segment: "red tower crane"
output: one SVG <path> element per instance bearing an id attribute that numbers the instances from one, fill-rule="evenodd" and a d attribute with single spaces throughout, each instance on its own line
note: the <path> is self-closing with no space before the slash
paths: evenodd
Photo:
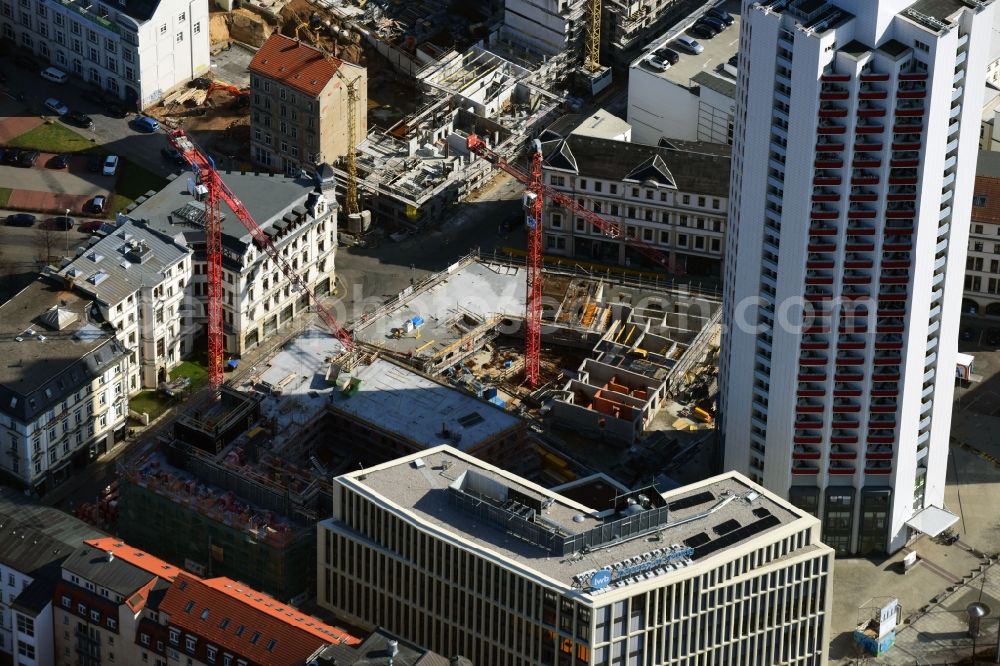
<path id="1" fill-rule="evenodd" d="M 329 329 L 350 352 L 355 347 L 349 333 L 339 325 L 330 311 L 321 304 L 309 288 L 307 283 L 281 254 L 270 238 L 253 218 L 246 207 L 221 178 L 212 160 L 207 156 L 187 137 L 181 128 L 169 134 L 170 143 L 194 169 L 200 182 L 207 190 L 205 227 L 207 274 L 208 366 L 209 383 L 212 390 L 216 392 L 223 382 L 223 356 L 224 350 L 221 221 L 220 202 L 225 201 L 243 225 L 250 233 L 257 247 L 266 253 L 292 285 L 304 294 Z"/>
<path id="2" fill-rule="evenodd" d="M 535 140 L 530 174 L 509 163 L 507 159 L 495 152 L 477 135 L 471 133 L 467 139 L 467 146 L 470 151 L 488 161 L 495 167 L 509 174 L 526 186 L 524 197 L 524 205 L 527 211 L 528 242 L 525 329 L 525 381 L 532 387 L 537 386 L 539 381 L 540 333 L 542 304 L 542 217 L 545 197 L 576 215 L 612 239 L 621 239 L 670 273 L 676 275 L 684 275 L 682 268 L 670 260 L 668 255 L 641 240 L 624 235 L 620 225 L 582 206 L 574 199 L 545 185 L 542 176 L 542 153 L 540 141 Z"/>

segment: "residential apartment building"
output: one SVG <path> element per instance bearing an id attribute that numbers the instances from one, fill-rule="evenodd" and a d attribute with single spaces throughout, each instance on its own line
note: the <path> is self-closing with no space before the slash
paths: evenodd
<path id="1" fill-rule="evenodd" d="M 92 243 L 59 271 L 67 286 L 89 297 L 99 309 L 104 320 L 110 322 L 127 348 L 135 352 L 137 361 L 130 368 L 127 385 L 130 394 L 144 388 L 154 388 L 168 379 L 168 372 L 193 350 L 193 336 L 199 329 L 194 317 L 197 313 L 188 299 L 194 261 L 191 250 L 145 224 L 123 217 L 117 229 L 102 239 Z"/>
<path id="2" fill-rule="evenodd" d="M 65 289 L 64 281 L 40 277 L 0 307 L 0 354 L 5 360 L 0 371 L 0 475 L 10 484 L 42 494 L 67 478 L 72 464 L 82 465 L 113 447 L 115 442 L 124 438 L 128 416 L 128 377 L 135 360 L 120 336 L 91 306 L 90 300 Z"/>
<path id="3" fill-rule="evenodd" d="M 551 188 L 573 197 L 586 208 L 619 225 L 624 232 L 619 238 L 613 238 L 557 205 L 547 200 L 543 220 L 546 253 L 640 267 L 651 261 L 629 245 L 628 239 L 639 241 L 661 252 L 691 275 L 719 275 L 723 258 L 731 149 L 724 145 L 700 142 L 671 141 L 662 147 L 639 144 L 596 136 L 571 128 L 579 119 L 565 116 L 541 134 L 544 179 Z"/>
<path id="4" fill-rule="evenodd" d="M 84 539 L 101 537 L 100 533 L 84 522 L 62 511 L 32 502 L 15 492 L 0 492 L 0 663 L 12 663 L 21 666 L 51 666 L 54 662 L 52 634 L 53 625 L 52 602 L 53 591 L 60 577 L 60 564 Z"/>
<path id="5" fill-rule="evenodd" d="M 979 152 L 975 183 L 972 200 L 970 229 L 962 311 L 967 313 L 991 316 L 1000 316 L 1000 152 Z"/>
<path id="6" fill-rule="evenodd" d="M 170 90 L 209 70 L 209 44 L 208 5 L 196 0 L 58 0 L 0 0 L 0 35 L 16 44 L 17 48 L 33 53 L 50 62 L 56 67 L 128 102 L 134 110 L 145 108 L 157 102 Z"/>
<path id="7" fill-rule="evenodd" d="M 157 607 L 170 585 L 181 573 L 178 568 L 110 537 L 87 540 L 78 545 L 62 564 L 62 572 L 53 597 L 54 618 L 53 627 L 54 652 L 57 666 L 96 666 L 100 664 L 148 664 L 152 666 L 167 666 L 165 632 L 157 633 L 153 640 L 144 639 L 140 630 L 150 622 L 159 624 Z"/>
<path id="8" fill-rule="evenodd" d="M 318 524 L 317 603 L 362 628 L 376 625 L 442 654 L 463 654 L 474 663 L 495 665 L 616 664 L 826 664 L 831 604 L 830 588 L 833 551 L 819 541 L 819 521 L 733 471 L 662 495 L 652 487 L 588 500 L 589 505 L 546 489 L 448 446 L 440 446 L 336 478 L 333 496 L 333 517 Z"/>
<path id="9" fill-rule="evenodd" d="M 167 658 L 170 663 L 182 662 L 194 666 L 302 666 L 311 663 L 311 657 L 331 645 L 358 646 L 361 640 L 229 578 L 201 579 L 181 572 L 167 590 L 158 606 L 158 624 L 143 623 L 139 635 L 140 646 L 145 641 L 152 643 L 158 629 L 166 629 Z"/>
<path id="10" fill-rule="evenodd" d="M 751 65 L 740 70 L 725 274 L 724 333 L 720 365 L 720 409 L 726 468 L 738 470 L 822 520 L 824 541 L 842 554 L 895 551 L 916 531 L 906 524 L 922 510 L 943 509 L 961 297 L 986 65 L 993 14 L 992 2 L 955 0 L 748 0 L 743 3 L 740 61 Z"/>
<path id="11" fill-rule="evenodd" d="M 367 72 L 364 68 L 327 55 L 317 48 L 275 32 L 261 47 L 250 63 L 251 87 L 251 157 L 258 165 L 294 174 L 303 169 L 311 171 L 320 163 L 335 163 L 365 139 L 367 132 Z M 349 136 L 350 87 L 354 88 L 355 100 L 354 135 Z"/>
<path id="12" fill-rule="evenodd" d="M 226 172 L 222 178 L 246 206 L 292 267 L 307 283 L 316 296 L 328 295 L 333 287 L 335 254 L 337 239 L 337 207 L 331 183 L 319 184 L 311 178 L 263 174 Z M 223 280 L 225 353 L 238 356 L 261 343 L 280 329 L 286 330 L 294 318 L 309 311 L 308 297 L 293 290 L 290 282 L 281 271 L 253 241 L 251 235 L 224 201 L 222 211 Z M 206 187 L 178 177 L 129 213 L 130 218 L 144 220 L 148 227 L 193 250 L 192 279 L 178 279 L 176 287 L 183 282 L 195 310 L 203 311 L 207 290 L 207 266 L 205 257 L 204 224 Z M 170 298 L 165 292 L 161 296 L 167 306 Z M 185 338 L 182 334 L 177 344 L 178 351 Z M 164 325 L 169 320 L 165 310 Z M 178 324 L 184 328 L 184 318 Z"/>

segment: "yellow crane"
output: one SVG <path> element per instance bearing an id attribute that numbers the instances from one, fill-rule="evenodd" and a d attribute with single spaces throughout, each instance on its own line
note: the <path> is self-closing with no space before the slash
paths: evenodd
<path id="1" fill-rule="evenodd" d="M 602 4 L 601 0 L 589 0 L 589 7 L 590 19 L 588 29 L 586 42 L 585 67 L 588 72 L 595 73 L 601 70 L 600 59 L 600 42 L 602 10 Z"/>
<path id="2" fill-rule="evenodd" d="M 348 176 L 346 185 L 345 204 L 345 210 L 348 215 L 360 213 L 360 207 L 358 198 L 356 152 L 355 140 L 356 136 L 356 117 L 358 101 L 358 95 L 357 84 L 360 77 L 349 79 L 342 73 L 341 68 L 337 67 L 335 73 L 345 85 L 348 101 L 348 137 L 346 159 L 346 169 Z M 300 23 L 295 27 L 295 39 L 300 41 L 300 34 L 304 31 L 309 38 L 313 46 L 323 51 L 324 55 L 330 56 L 308 24 L 300 19 Z"/>

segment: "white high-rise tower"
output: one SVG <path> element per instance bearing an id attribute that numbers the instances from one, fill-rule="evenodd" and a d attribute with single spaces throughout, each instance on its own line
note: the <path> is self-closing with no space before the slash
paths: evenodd
<path id="1" fill-rule="evenodd" d="M 741 471 L 821 518 L 824 541 L 842 554 L 897 550 L 910 535 L 906 522 L 923 508 L 943 504 L 970 205 L 975 174 L 985 70 L 993 13 L 992 0 L 744 0 L 727 252 L 720 408 L 726 467 Z"/>

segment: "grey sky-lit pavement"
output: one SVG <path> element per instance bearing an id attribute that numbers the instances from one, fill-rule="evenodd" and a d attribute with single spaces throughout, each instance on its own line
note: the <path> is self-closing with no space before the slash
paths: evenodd
<path id="1" fill-rule="evenodd" d="M 972 342 L 960 344 L 960 350 L 976 355 L 975 373 L 983 378 L 966 388 L 957 388 L 952 427 L 953 438 L 947 480 L 946 507 L 961 517 L 953 528 L 961 537 L 953 546 L 940 545 L 925 537 L 911 545 L 922 562 L 905 575 L 901 570 L 905 549 L 884 560 L 840 559 L 835 563 L 831 664 L 863 663 L 892 665 L 955 664 L 972 656 L 973 639 L 967 635 L 966 606 L 981 598 L 992 610 L 975 645 L 980 656 L 985 650 L 996 646 L 1000 614 L 1000 566 L 979 554 L 1000 554 L 1000 461 L 1000 437 L 1000 417 L 991 414 L 1000 409 L 1000 351 L 979 347 L 980 333 L 991 326 L 987 320 L 962 321 L 974 333 Z M 872 596 L 900 598 L 904 623 L 897 630 L 896 644 L 885 656 L 864 662 L 851 634 L 858 621 L 858 607 Z M 992 659 L 981 657 L 982 663 L 992 663 Z"/>

